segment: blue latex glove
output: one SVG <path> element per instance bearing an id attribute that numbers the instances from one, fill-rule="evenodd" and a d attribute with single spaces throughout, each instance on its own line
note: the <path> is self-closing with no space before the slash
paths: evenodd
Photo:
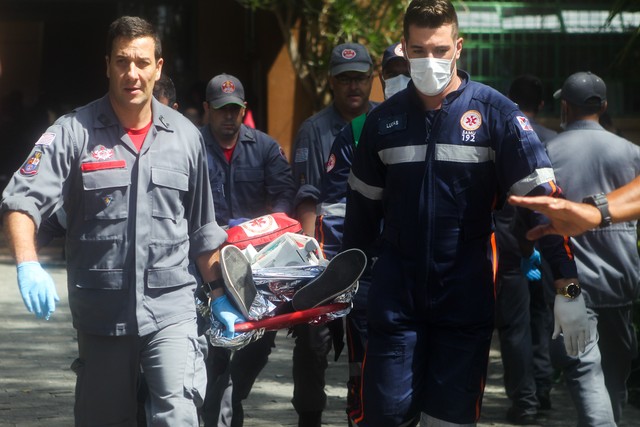
<path id="1" fill-rule="evenodd" d="M 38 318 L 45 318 L 47 321 L 55 310 L 56 304 L 59 300 L 53 279 L 41 266 L 39 262 L 35 261 L 21 262 L 17 267 L 17 273 L 18 285 L 25 305 L 29 312 L 34 312 Z"/>
<path id="2" fill-rule="evenodd" d="M 225 327 L 223 334 L 226 338 L 233 338 L 235 330 L 234 325 L 237 323 L 245 322 L 246 320 L 240 312 L 231 304 L 226 295 L 222 295 L 211 302 L 211 309 L 214 315 Z"/>
<path id="3" fill-rule="evenodd" d="M 537 281 L 541 280 L 541 272 L 539 268 L 541 264 L 541 260 L 539 251 L 534 248 L 532 254 L 528 258 L 522 257 L 520 266 L 522 272 L 529 281 Z"/>

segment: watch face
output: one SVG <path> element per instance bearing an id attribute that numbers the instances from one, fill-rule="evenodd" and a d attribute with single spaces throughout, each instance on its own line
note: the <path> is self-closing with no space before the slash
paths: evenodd
<path id="1" fill-rule="evenodd" d="M 579 286 L 573 283 L 572 283 L 568 285 L 567 285 L 566 289 L 567 295 L 571 297 L 572 298 L 576 298 L 581 292 L 581 290 Z"/>

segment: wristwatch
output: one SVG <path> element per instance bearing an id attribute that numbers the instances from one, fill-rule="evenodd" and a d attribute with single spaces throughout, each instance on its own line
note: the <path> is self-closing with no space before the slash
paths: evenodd
<path id="1" fill-rule="evenodd" d="M 221 278 L 218 279 L 213 281 L 203 283 L 202 287 L 208 295 L 209 294 L 215 290 L 225 287 L 224 280 Z"/>
<path id="2" fill-rule="evenodd" d="M 560 288 L 556 289 L 557 294 L 568 298 L 573 299 L 577 298 L 581 293 L 581 289 L 578 283 L 571 282 L 562 288 Z"/>
<path id="3" fill-rule="evenodd" d="M 600 193 L 585 197 L 581 202 L 586 203 L 596 207 L 600 211 L 602 219 L 598 227 L 609 227 L 612 223 L 612 219 L 609 210 L 608 201 L 604 193 Z"/>

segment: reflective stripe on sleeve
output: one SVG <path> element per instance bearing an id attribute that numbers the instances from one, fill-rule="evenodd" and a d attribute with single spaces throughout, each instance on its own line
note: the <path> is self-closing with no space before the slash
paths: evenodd
<path id="1" fill-rule="evenodd" d="M 526 177 L 514 183 L 509 191 L 509 195 L 513 195 L 522 196 L 526 195 L 536 187 L 550 181 L 555 181 L 555 176 L 553 168 L 541 168 L 536 170 Z"/>
<path id="2" fill-rule="evenodd" d="M 349 176 L 348 183 L 351 189 L 361 194 L 365 197 L 372 200 L 382 200 L 383 192 L 383 188 L 379 187 L 372 186 L 365 183 L 358 178 L 351 172 Z"/>
<path id="3" fill-rule="evenodd" d="M 318 207 L 317 211 L 317 215 L 323 215 L 341 217 L 343 218 L 345 216 L 346 208 L 346 203 L 321 203 Z"/>
<path id="4" fill-rule="evenodd" d="M 436 144 L 435 160 L 462 163 L 482 163 L 496 160 L 495 159 L 495 151 L 489 147 L 470 146 L 447 144 Z"/>

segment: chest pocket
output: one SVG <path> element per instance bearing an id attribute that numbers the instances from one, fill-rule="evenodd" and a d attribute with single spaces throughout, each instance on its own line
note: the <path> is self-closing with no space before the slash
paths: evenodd
<path id="1" fill-rule="evenodd" d="M 152 211 L 153 216 L 161 218 L 176 220 L 184 215 L 183 196 L 188 190 L 189 181 L 188 176 L 185 172 L 156 168 L 152 168 L 151 173 L 151 179 L 154 187 L 152 191 L 153 204 Z"/>
<path id="2" fill-rule="evenodd" d="M 84 219 L 118 219 L 127 218 L 128 214 L 128 189 L 130 185 L 130 174 L 128 170 L 124 169 L 111 169 L 87 171 L 82 172 L 82 177 L 84 193 L 84 206 L 85 210 L 84 215 Z"/>
<path id="3" fill-rule="evenodd" d="M 234 177 L 236 182 L 260 182 L 264 180 L 264 170 L 256 168 L 254 169 L 239 169 L 235 171 Z"/>

